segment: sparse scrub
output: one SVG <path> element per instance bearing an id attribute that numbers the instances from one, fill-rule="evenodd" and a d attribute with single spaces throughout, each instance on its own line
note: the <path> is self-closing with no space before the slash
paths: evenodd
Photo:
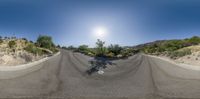
<path id="1" fill-rule="evenodd" d="M 4 42 L 2 41 L 4 40 L 0 39 L 0 44 Z"/>
<path id="2" fill-rule="evenodd" d="M 115 54 L 113 52 L 109 52 L 106 56 L 108 57 L 112 57 L 110 58 L 115 57 Z"/>
<path id="3" fill-rule="evenodd" d="M 139 50 L 135 50 L 132 48 L 126 48 L 122 47 L 117 44 L 114 45 L 112 44 L 109 46 L 108 47 L 104 46 L 105 44 L 106 43 L 98 39 L 96 43 L 96 47 L 94 48 L 90 48 L 86 45 L 82 45 L 75 49 L 74 51 L 77 52 L 83 53 L 83 54 L 91 56 L 104 57 L 115 58 L 119 58 L 126 57 L 130 56 L 139 52 Z M 66 49 L 65 47 L 62 48 Z M 69 48 L 68 49 L 69 51 Z"/>
<path id="4" fill-rule="evenodd" d="M 43 55 L 44 54 L 42 50 L 36 47 L 34 44 L 31 43 L 29 44 L 28 45 L 24 50 L 26 50 L 26 51 L 35 55 Z"/>
<path id="5" fill-rule="evenodd" d="M 119 54 L 120 54 L 120 53 L 122 49 L 123 48 L 118 45 L 119 44 L 112 45 L 112 43 L 109 47 L 108 45 L 108 51 L 109 53 L 113 53 L 114 55 L 112 56 L 115 56 Z"/>
<path id="6" fill-rule="evenodd" d="M 134 50 L 130 48 L 126 48 L 122 50 L 120 51 L 122 52 L 120 52 L 122 56 L 123 57 L 127 57 L 132 55 L 134 51 L 132 51 Z"/>
<path id="7" fill-rule="evenodd" d="M 10 48 L 14 48 L 16 46 L 16 42 L 14 41 L 9 41 L 8 45 Z"/>
<path id="8" fill-rule="evenodd" d="M 184 50 L 179 50 L 171 52 L 170 51 L 168 55 L 172 58 L 177 58 L 181 57 L 192 54 L 191 50 L 189 49 L 182 49 Z"/>
<path id="9" fill-rule="evenodd" d="M 178 50 L 182 48 L 194 45 L 200 44 L 200 37 L 196 36 L 194 36 L 194 37 L 186 39 L 180 40 L 167 40 L 160 42 L 156 42 L 151 44 L 145 45 L 141 48 L 139 49 L 142 51 L 147 54 L 159 55 L 162 54 L 171 53 L 175 55 L 176 57 L 176 55 L 180 56 L 182 55 L 181 52 L 177 51 Z"/>

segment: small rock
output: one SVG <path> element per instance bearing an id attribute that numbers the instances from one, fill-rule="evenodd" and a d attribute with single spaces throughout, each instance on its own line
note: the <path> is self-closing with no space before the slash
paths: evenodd
<path id="1" fill-rule="evenodd" d="M 103 72 L 105 71 L 99 70 L 98 73 L 99 74 L 101 75 L 105 73 Z"/>

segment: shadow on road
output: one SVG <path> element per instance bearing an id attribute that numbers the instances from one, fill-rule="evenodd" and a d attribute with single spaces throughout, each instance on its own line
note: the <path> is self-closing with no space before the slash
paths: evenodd
<path id="1" fill-rule="evenodd" d="M 116 65 L 109 60 L 109 59 L 102 57 L 95 57 L 95 58 L 89 61 L 90 65 L 91 65 L 89 69 L 86 71 L 88 75 L 90 75 L 94 73 L 104 69 L 107 68 L 107 65 Z"/>

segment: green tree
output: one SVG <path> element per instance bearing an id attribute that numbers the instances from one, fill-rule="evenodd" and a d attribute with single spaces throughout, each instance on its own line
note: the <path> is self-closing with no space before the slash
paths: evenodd
<path id="1" fill-rule="evenodd" d="M 113 45 L 112 43 L 109 47 L 108 45 L 108 52 L 111 52 L 115 54 L 113 55 L 117 55 L 120 54 L 120 53 L 122 49 L 122 47 L 121 47 L 117 44 Z"/>
<path id="2" fill-rule="evenodd" d="M 61 48 L 61 46 L 59 45 L 57 45 L 57 48 Z"/>
<path id="3" fill-rule="evenodd" d="M 105 42 L 104 42 L 99 39 L 98 39 L 96 43 L 97 47 L 96 45 L 96 55 L 99 56 L 105 56 L 105 55 L 107 51 L 106 47 L 104 46 Z"/>
<path id="4" fill-rule="evenodd" d="M 88 50 L 88 46 L 86 45 L 80 45 L 78 48 L 79 53 L 80 52 L 84 52 L 83 53 L 87 51 Z"/>
<path id="5" fill-rule="evenodd" d="M 189 39 L 189 42 L 195 45 L 199 44 L 200 42 L 200 37 L 196 36 L 193 36 L 193 37 Z"/>
<path id="6" fill-rule="evenodd" d="M 50 48 L 54 47 L 54 45 L 51 37 L 49 36 L 42 35 L 44 36 L 40 35 L 37 40 L 36 45 L 43 48 L 52 49 Z"/>
<path id="7" fill-rule="evenodd" d="M 69 50 L 75 50 L 77 48 L 71 45 L 66 48 Z"/>

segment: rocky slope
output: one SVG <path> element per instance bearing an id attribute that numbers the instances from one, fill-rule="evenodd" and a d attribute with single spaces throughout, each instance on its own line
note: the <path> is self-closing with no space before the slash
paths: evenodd
<path id="1" fill-rule="evenodd" d="M 34 55 L 34 54 L 27 51 L 24 49 L 32 42 L 30 42 L 25 39 L 3 39 L 2 41 L 1 39 L 0 48 L 0 66 L 11 66 L 16 65 L 23 64 L 34 61 L 38 60 L 47 56 L 46 54 L 42 55 Z M 9 42 L 14 42 L 14 44 L 9 44 Z"/>

